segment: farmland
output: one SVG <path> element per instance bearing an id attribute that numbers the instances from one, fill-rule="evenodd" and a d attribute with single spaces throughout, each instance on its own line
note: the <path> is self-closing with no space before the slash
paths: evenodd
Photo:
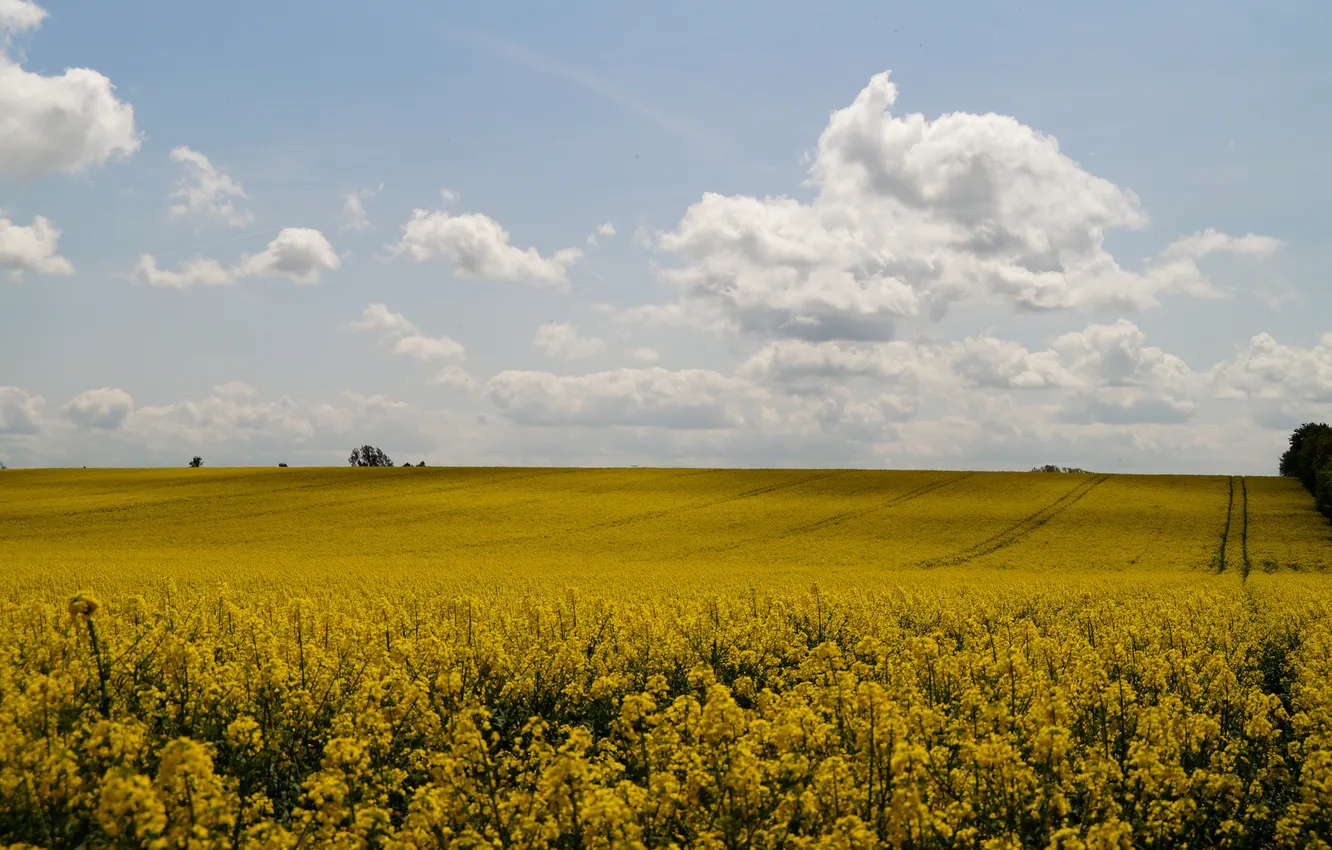
<path id="1" fill-rule="evenodd" d="M 389 468 L 5 471 L 0 493 L 0 839 L 43 846 L 740 847 L 1326 847 L 1332 827 L 1332 529 L 1295 480 L 1273 478 L 940 472 Z"/>
<path id="2" fill-rule="evenodd" d="M 391 469 L 263 469 L 10 471 L 0 486 L 0 544 L 8 567 L 0 581 L 16 589 L 35 582 L 69 592 L 88 587 L 141 589 L 153 581 L 241 586 L 280 581 L 284 587 L 368 582 L 378 587 L 430 585 L 445 592 L 471 592 L 489 587 L 560 591 L 567 586 L 623 593 L 628 572 L 638 590 L 677 592 L 686 576 L 692 588 L 867 585 L 892 572 L 939 566 L 1018 569 L 1241 571 L 1247 549 L 1253 570 L 1322 569 L 1332 564 L 1327 523 L 1309 509 L 1307 494 L 1292 479 L 1185 476 L 1105 476 L 1010 473 L 729 470 Z"/>

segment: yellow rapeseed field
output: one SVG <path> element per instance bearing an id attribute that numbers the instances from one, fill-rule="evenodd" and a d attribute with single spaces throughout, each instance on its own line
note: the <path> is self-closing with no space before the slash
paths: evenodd
<path id="1" fill-rule="evenodd" d="M 391 468 L 6 471 L 0 474 L 0 843 L 48 847 L 949 848 L 1332 847 L 1332 529 L 1292 479 L 941 472 Z"/>

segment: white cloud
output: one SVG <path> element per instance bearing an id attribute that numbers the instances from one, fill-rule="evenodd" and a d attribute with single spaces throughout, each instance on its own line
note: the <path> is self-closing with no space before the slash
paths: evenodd
<path id="1" fill-rule="evenodd" d="M 1209 375 L 1214 394 L 1220 398 L 1248 399 L 1259 422 L 1265 426 L 1286 429 L 1308 420 L 1332 417 L 1332 333 L 1325 333 L 1316 344 L 1308 348 L 1281 344 L 1267 332 L 1253 337 L 1234 357 L 1213 367 Z"/>
<path id="2" fill-rule="evenodd" d="M 81 428 L 94 428 L 113 430 L 120 428 L 133 409 L 133 400 L 129 393 L 117 388 L 104 387 L 83 392 L 77 395 L 62 407 L 62 411 L 69 420 Z"/>
<path id="3" fill-rule="evenodd" d="M 390 311 L 384 303 L 372 303 L 365 307 L 360 321 L 352 323 L 351 328 L 358 330 L 374 331 L 394 336 L 419 334 L 418 328 L 401 313 Z"/>
<path id="4" fill-rule="evenodd" d="M 193 217 L 229 227 L 244 227 L 254 222 L 254 216 L 249 210 L 237 207 L 232 198 L 247 198 L 242 186 L 214 164 L 204 154 L 180 145 L 171 151 L 170 158 L 182 166 L 183 172 L 172 193 L 172 197 L 181 200 L 170 207 L 170 216 L 174 218 Z"/>
<path id="5" fill-rule="evenodd" d="M 341 261 L 326 238 L 319 230 L 297 227 L 282 228 L 262 253 L 243 255 L 231 269 L 226 269 L 215 259 L 194 258 L 183 263 L 177 271 L 159 269 L 155 256 L 146 253 L 141 254 L 133 274 L 137 279 L 152 285 L 185 288 L 196 285 L 227 285 L 240 278 L 285 276 L 297 284 L 313 284 L 318 282 L 320 271 L 337 270 L 341 265 Z"/>
<path id="6" fill-rule="evenodd" d="M 451 365 L 443 368 L 440 372 L 431 382 L 432 384 L 462 389 L 470 389 L 472 385 L 472 378 L 461 366 Z"/>
<path id="7" fill-rule="evenodd" d="M 1177 242 L 1140 273 L 1123 269 L 1104 247 L 1104 233 L 1115 228 L 1139 228 L 1148 221 L 1135 194 L 1089 172 L 1060 151 L 1057 141 L 1005 115 L 950 113 L 930 121 L 920 114 L 896 116 L 889 111 L 898 93 L 886 74 L 879 74 L 847 108 L 834 112 L 818 143 L 807 181 L 817 193 L 810 203 L 784 197 L 726 196 L 709 192 L 688 209 L 677 228 L 654 239 L 656 248 L 677 261 L 660 274 L 682 291 L 674 310 L 636 311 L 636 318 L 665 319 L 708 313 L 732 331 L 811 340 L 890 340 L 903 319 L 940 319 L 953 303 L 989 301 L 1025 311 L 1143 309 L 1174 292 L 1204 297 L 1219 295 L 1195 262 L 1213 252 L 1261 254 L 1276 248 L 1277 240 L 1251 235 L 1236 238 L 1210 231 Z"/>
<path id="8" fill-rule="evenodd" d="M 568 323 L 552 323 L 540 326 L 534 335 L 533 344 L 549 358 L 571 361 L 592 357 L 604 351 L 607 345 L 599 338 L 581 336 L 575 327 Z"/>
<path id="9" fill-rule="evenodd" d="M 1122 319 L 1111 325 L 1090 325 L 1082 331 L 1064 334 L 1054 340 L 1053 347 L 1071 372 L 1081 378 L 1087 388 L 1075 395 L 1064 413 L 1068 418 L 1121 423 L 1182 421 L 1192 416 L 1198 406 L 1195 399 L 1200 387 L 1200 378 L 1179 358 L 1145 343 L 1145 334 L 1131 322 Z"/>
<path id="10" fill-rule="evenodd" d="M 0 386 L 0 434 L 11 434 L 28 435 L 38 433 L 42 427 L 45 399 L 39 395 L 30 395 L 20 388 L 11 386 Z"/>
<path id="11" fill-rule="evenodd" d="M 802 340 L 779 340 L 765 345 L 740 366 L 737 373 L 750 380 L 802 390 L 825 390 L 838 381 L 863 379 L 890 384 L 914 383 L 931 371 L 939 372 L 939 354 L 929 347 L 901 341 L 870 345 L 847 345 L 831 342 L 814 343 Z"/>
<path id="12" fill-rule="evenodd" d="M 48 219 L 37 215 L 30 226 L 16 225 L 0 211 L 0 269 L 11 270 L 11 279 L 18 280 L 25 270 L 42 274 L 65 275 L 73 274 L 73 268 L 69 261 L 57 253 L 61 232 Z"/>
<path id="13" fill-rule="evenodd" d="M 213 386 L 213 393 L 220 396 L 235 397 L 251 397 L 255 395 L 257 391 L 252 387 L 243 381 L 236 380 Z"/>
<path id="14" fill-rule="evenodd" d="M 39 27 L 48 14 L 44 9 L 29 0 L 0 0 L 0 32 L 20 32 Z"/>
<path id="15" fill-rule="evenodd" d="M 331 271 L 340 268 L 341 261 L 324 235 L 317 229 L 298 227 L 281 228 L 276 238 L 269 243 L 266 249 L 258 254 L 242 256 L 232 273 L 237 277 L 252 277 L 285 276 L 298 284 L 312 284 L 318 282 L 320 271 Z"/>
<path id="16" fill-rule="evenodd" d="M 432 383 L 462 386 L 471 380 L 457 365 L 466 359 L 465 346 L 446 336 L 432 337 L 423 334 L 418 327 L 402 314 L 391 311 L 382 303 L 371 303 L 363 310 L 361 320 L 351 324 L 352 329 L 377 333 L 383 337 L 384 344 L 397 356 L 421 362 L 444 362 L 449 364 Z"/>
<path id="17" fill-rule="evenodd" d="M 567 286 L 566 269 L 581 259 L 582 251 L 576 248 L 561 249 L 549 257 L 542 257 L 535 248 L 519 249 L 511 244 L 509 233 L 490 217 L 476 213 L 453 215 L 442 210 L 431 212 L 418 208 L 403 229 L 403 236 L 394 248 L 397 253 L 406 253 L 419 263 L 440 256 L 448 257 L 460 277 L 490 280 L 509 280 L 561 287 Z"/>
<path id="18" fill-rule="evenodd" d="M 655 363 L 660 359 L 659 352 L 652 348 L 648 347 L 639 347 L 629 352 L 632 358 L 641 362 L 650 364 Z"/>
<path id="19" fill-rule="evenodd" d="M 193 258 L 184 262 L 177 271 L 158 269 L 155 256 L 145 253 L 140 256 L 133 273 L 136 278 L 150 285 L 172 287 L 182 289 L 197 285 L 228 285 L 233 283 L 232 275 L 213 259 Z"/>
<path id="20" fill-rule="evenodd" d="M 1074 386 L 1079 381 L 1067 372 L 1054 351 L 1031 352 L 1019 343 L 986 336 L 969 338 L 951 347 L 951 368 L 970 385 L 980 387 L 1021 389 Z"/>
<path id="21" fill-rule="evenodd" d="M 743 424 L 730 406 L 748 389 L 744 382 L 709 370 L 670 371 L 658 368 L 616 370 L 575 376 L 561 376 L 535 371 L 504 371 L 491 378 L 486 385 L 486 397 L 508 417 L 519 424 L 549 426 L 562 425 L 601 426 L 609 425 L 652 426 L 671 428 L 719 428 Z"/>
<path id="22" fill-rule="evenodd" d="M 588 236 L 586 241 L 589 246 L 595 246 L 599 244 L 599 238 L 606 237 L 612 237 L 617 234 L 612 222 L 604 222 L 598 229 Z"/>
<path id="23" fill-rule="evenodd" d="M 374 197 L 382 188 L 382 183 L 377 189 L 363 189 L 350 192 L 344 195 L 344 201 L 340 229 L 346 231 L 375 230 L 374 225 L 370 222 L 364 206 L 364 202 Z"/>
<path id="24" fill-rule="evenodd" d="M 128 156 L 140 148 L 140 139 L 134 124 L 133 107 L 118 100 L 109 78 L 91 69 L 67 68 L 60 76 L 45 76 L 24 70 L 5 50 L 9 33 L 38 28 L 47 13 L 36 4 L 22 0 L 0 0 L 0 176 L 12 176 L 27 180 L 55 172 L 77 173 L 117 156 Z"/>
<path id="25" fill-rule="evenodd" d="M 394 354 L 423 362 L 442 360 L 462 360 L 465 356 L 465 351 L 462 345 L 447 337 L 431 337 L 416 335 L 398 338 L 393 345 Z"/>
<path id="26" fill-rule="evenodd" d="M 1179 238 L 1166 247 L 1161 253 L 1161 258 L 1165 260 L 1196 260 L 1212 254 L 1221 253 L 1256 256 L 1267 256 L 1281 248 L 1284 244 L 1282 240 L 1250 233 L 1240 237 L 1233 237 L 1210 228 L 1191 236 Z"/>

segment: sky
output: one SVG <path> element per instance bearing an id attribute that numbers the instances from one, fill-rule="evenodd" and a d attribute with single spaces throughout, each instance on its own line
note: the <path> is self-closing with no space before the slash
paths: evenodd
<path id="1" fill-rule="evenodd" d="M 0 461 L 9 466 L 182 466 L 198 454 L 208 466 L 337 465 L 363 442 L 382 447 L 395 461 L 441 465 L 679 466 L 1024 469 L 1047 462 L 1108 472 L 1272 474 L 1293 426 L 1332 417 L 1332 59 L 1325 46 L 1332 10 L 1325 2 L 1064 4 L 1055 2 L 542 4 L 316 3 L 0 2 Z"/>

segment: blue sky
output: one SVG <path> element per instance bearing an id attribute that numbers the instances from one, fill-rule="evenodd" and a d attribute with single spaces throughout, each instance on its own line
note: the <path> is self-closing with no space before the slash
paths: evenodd
<path id="1" fill-rule="evenodd" d="M 86 4 L 0 0 L 0 408 L 0 459 L 11 465 L 177 465 L 199 453 L 212 465 L 339 464 L 353 445 L 373 441 L 398 459 L 456 463 L 1025 468 L 1043 462 L 1151 472 L 1271 472 L 1291 425 L 1332 414 L 1332 213 L 1332 64 L 1320 39 L 1332 17 L 1324 3 L 1124 4 L 1093 10 L 1058 3 L 794 4 L 386 4 Z"/>

